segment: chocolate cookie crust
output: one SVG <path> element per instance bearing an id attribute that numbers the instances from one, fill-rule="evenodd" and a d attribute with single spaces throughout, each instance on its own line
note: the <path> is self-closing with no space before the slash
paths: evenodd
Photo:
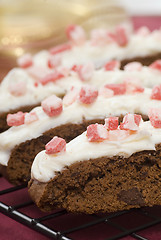
<path id="1" fill-rule="evenodd" d="M 161 144 L 156 145 L 156 151 L 143 151 L 135 153 L 128 158 L 125 158 L 117 156 L 111 158 L 105 157 L 74 163 L 61 172 L 57 172 L 55 177 L 50 181 L 46 183 L 42 183 L 35 180 L 30 180 L 29 185 L 29 192 L 33 200 L 42 211 L 50 211 L 55 208 L 65 208 L 67 211 L 77 213 L 85 213 L 90 214 L 98 212 L 112 212 L 145 206 L 161 205 Z"/>
<path id="2" fill-rule="evenodd" d="M 147 56 L 139 57 L 140 56 L 133 58 L 130 59 L 130 58 L 122 60 L 121 61 L 121 69 L 123 69 L 123 68 L 127 63 L 135 61 L 139 62 L 146 66 L 148 66 L 155 61 L 159 59 L 161 59 L 161 53 L 156 54 Z"/>

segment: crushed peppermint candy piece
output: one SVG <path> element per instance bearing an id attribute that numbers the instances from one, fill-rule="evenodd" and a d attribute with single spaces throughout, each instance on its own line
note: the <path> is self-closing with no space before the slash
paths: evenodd
<path id="1" fill-rule="evenodd" d="M 52 71 L 54 72 L 48 74 L 39 80 L 39 82 L 43 85 L 45 85 L 49 83 L 50 82 L 54 82 L 64 77 L 64 75 L 56 70 Z"/>
<path id="2" fill-rule="evenodd" d="M 60 55 L 51 55 L 49 58 L 47 63 L 49 68 L 54 68 L 60 65 L 61 63 L 62 58 L 61 57 Z"/>
<path id="3" fill-rule="evenodd" d="M 93 75 L 94 71 L 94 67 L 93 63 L 89 63 L 85 64 L 78 68 L 77 71 L 78 75 L 82 81 L 86 81 L 90 80 Z"/>
<path id="4" fill-rule="evenodd" d="M 106 83 L 105 88 L 111 89 L 114 93 L 114 95 L 122 95 L 126 93 L 126 84 L 125 83 L 121 83 L 119 84 L 107 84 Z"/>
<path id="5" fill-rule="evenodd" d="M 119 128 L 122 130 L 128 130 L 137 131 L 139 129 L 139 125 L 142 118 L 141 115 L 134 114 L 130 114 L 130 113 L 126 115 L 125 115 L 123 119 L 123 121 L 120 125 Z"/>
<path id="6" fill-rule="evenodd" d="M 23 124 L 24 124 L 25 114 L 27 113 L 24 113 L 20 111 L 14 114 L 8 114 L 7 117 L 7 122 L 8 126 L 19 126 Z"/>
<path id="7" fill-rule="evenodd" d="M 105 125 L 108 130 L 116 130 L 118 127 L 118 122 L 119 118 L 117 117 L 108 117 L 110 118 L 106 118 L 105 121 Z"/>
<path id="8" fill-rule="evenodd" d="M 124 66 L 124 70 L 127 71 L 141 71 L 142 69 L 142 64 L 139 62 L 131 62 L 129 63 Z"/>
<path id="9" fill-rule="evenodd" d="M 130 135 L 129 132 L 130 131 L 125 130 L 117 129 L 115 130 L 109 131 L 109 141 L 121 141 L 125 139 Z"/>
<path id="10" fill-rule="evenodd" d="M 71 70 L 75 72 L 81 71 L 80 70 L 82 67 L 82 65 L 76 65 L 76 64 L 72 66 Z"/>
<path id="11" fill-rule="evenodd" d="M 127 79 L 125 79 L 124 82 L 126 85 L 126 93 L 131 94 L 140 93 L 144 92 L 144 87 L 140 86 L 139 79 L 129 78 Z"/>
<path id="12" fill-rule="evenodd" d="M 150 33 L 150 31 L 148 27 L 144 26 L 140 27 L 136 32 L 136 34 L 144 37 L 148 36 Z"/>
<path id="13" fill-rule="evenodd" d="M 116 41 L 120 47 L 121 45 L 122 47 L 127 45 L 128 43 L 129 42 L 127 33 L 124 27 L 120 26 L 119 25 L 116 29 Z"/>
<path id="14" fill-rule="evenodd" d="M 110 98 L 114 96 L 114 91 L 110 89 L 105 87 L 106 86 L 104 86 L 100 88 L 99 91 L 99 95 L 101 95 L 106 98 Z"/>
<path id="15" fill-rule="evenodd" d="M 61 114 L 62 110 L 63 110 L 62 103 L 62 99 L 61 99 L 58 97 L 54 95 L 51 96 L 42 101 L 41 104 L 43 111 L 50 117 L 56 116 Z"/>
<path id="16" fill-rule="evenodd" d="M 9 92 L 14 96 L 21 96 L 25 95 L 25 94 L 27 90 L 27 86 L 25 82 L 19 82 L 17 83 L 11 83 L 8 88 Z"/>
<path id="17" fill-rule="evenodd" d="M 151 93 L 151 99 L 161 100 L 161 85 L 156 85 L 158 86 L 154 86 Z"/>
<path id="18" fill-rule="evenodd" d="M 93 103 L 96 99 L 98 95 L 98 91 L 93 88 L 94 87 L 88 86 L 83 86 L 80 91 L 78 95 L 78 99 L 80 103 L 89 104 Z"/>
<path id="19" fill-rule="evenodd" d="M 149 65 L 149 68 L 156 70 L 161 71 L 161 59 L 154 61 L 153 63 Z"/>
<path id="20" fill-rule="evenodd" d="M 25 124 L 29 124 L 38 120 L 39 119 L 36 112 L 29 112 L 31 113 L 26 113 L 25 116 L 24 122 Z"/>
<path id="21" fill-rule="evenodd" d="M 150 120 L 151 124 L 154 128 L 161 128 L 161 109 L 155 108 L 153 108 L 149 110 L 148 116 Z"/>
<path id="22" fill-rule="evenodd" d="M 17 59 L 17 64 L 22 68 L 27 68 L 31 66 L 32 66 L 33 62 L 31 54 L 27 54 L 29 53 L 23 55 Z"/>
<path id="23" fill-rule="evenodd" d="M 110 60 L 112 61 L 108 61 L 104 66 L 104 69 L 107 71 L 113 71 L 119 69 L 120 69 L 121 64 L 120 61 L 116 60 Z"/>
<path id="24" fill-rule="evenodd" d="M 54 55 L 57 54 L 61 53 L 68 50 L 71 50 L 72 47 L 70 43 L 65 43 L 54 47 L 49 50 L 50 54 Z"/>
<path id="25" fill-rule="evenodd" d="M 45 153 L 48 154 L 54 154 L 62 152 L 65 152 L 66 150 L 66 141 L 62 138 L 55 136 L 52 140 L 45 145 L 45 149 L 46 149 Z"/>
<path id="26" fill-rule="evenodd" d="M 93 29 L 90 34 L 91 45 L 96 46 L 96 45 L 103 46 L 111 42 L 113 42 L 113 40 L 106 29 Z"/>
<path id="27" fill-rule="evenodd" d="M 63 99 L 63 103 L 65 106 L 69 106 L 70 105 L 74 102 L 75 102 L 78 96 L 79 91 L 78 90 L 76 87 L 72 86 L 71 88 L 64 97 Z"/>
<path id="28" fill-rule="evenodd" d="M 102 140 L 108 139 L 108 132 L 105 126 L 101 124 L 95 123 L 97 124 L 92 124 L 87 127 L 87 135 L 88 141 L 93 142 L 104 141 Z"/>
<path id="29" fill-rule="evenodd" d="M 83 44 L 84 43 L 86 39 L 86 35 L 84 29 L 80 26 L 76 25 L 72 24 L 74 25 L 69 25 L 66 30 L 66 34 L 69 40 L 73 42 L 74 44 L 79 45 Z"/>

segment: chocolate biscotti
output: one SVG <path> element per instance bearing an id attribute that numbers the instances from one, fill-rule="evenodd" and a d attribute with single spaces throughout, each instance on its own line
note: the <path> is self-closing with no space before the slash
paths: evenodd
<path id="1" fill-rule="evenodd" d="M 44 211 L 50 211 L 55 208 L 64 208 L 68 211 L 76 213 L 84 213 L 91 214 L 99 212 L 112 212 L 145 206 L 161 205 L 161 178 L 160 174 L 161 162 L 161 111 L 154 109 L 148 113 L 151 121 L 143 122 L 140 115 L 127 114 L 124 118 L 122 123 L 118 126 L 118 119 L 115 117 L 105 119 L 105 124 L 93 124 L 87 127 L 88 130 L 65 145 L 65 140 L 55 137 L 44 147 L 47 149 L 39 153 L 34 160 L 31 171 L 31 175 L 32 179 L 29 183 L 29 192 L 31 197 L 40 209 Z"/>
<path id="2" fill-rule="evenodd" d="M 76 88 L 72 88 L 64 98 L 63 100 L 53 95 L 42 102 L 42 106 L 34 109 L 29 113 L 18 112 L 17 114 L 9 114 L 7 119 L 8 123 L 12 127 L 8 130 L 0 134 L 0 164 L 4 166 L 10 182 L 15 184 L 19 184 L 26 181 L 30 178 L 30 167 L 35 156 L 39 151 L 43 150 L 46 143 L 51 140 L 53 136 L 58 136 L 63 138 L 68 142 L 86 130 L 87 126 L 92 123 L 102 123 L 105 117 L 116 116 L 121 117 L 130 112 L 141 114 L 144 120 L 148 120 L 148 113 L 150 108 L 161 107 L 161 86 L 155 86 L 153 90 L 141 87 L 130 82 L 119 84 L 108 84 L 106 85 L 98 91 L 89 86 L 83 86 L 80 90 Z"/>

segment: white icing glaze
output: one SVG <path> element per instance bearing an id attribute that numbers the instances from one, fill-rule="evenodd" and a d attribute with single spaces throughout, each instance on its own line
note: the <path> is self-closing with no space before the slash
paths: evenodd
<path id="1" fill-rule="evenodd" d="M 77 63 L 79 63 L 79 64 L 91 61 L 95 63 L 96 66 L 100 66 L 105 62 L 111 59 L 117 58 L 115 59 L 121 60 L 129 58 L 133 58 L 139 56 L 143 57 L 146 56 L 156 54 L 160 52 L 161 52 L 161 31 L 159 30 L 155 30 L 150 34 L 145 37 L 140 35 L 135 34 L 131 34 L 129 41 L 127 45 L 123 47 L 121 47 L 114 42 L 109 43 L 105 45 L 99 46 L 100 45 L 94 46 L 92 46 L 90 41 L 88 41 L 83 45 L 78 47 L 78 46 L 73 47 L 72 50 L 63 52 L 62 55 L 63 56 L 62 61 L 63 65 L 68 66 L 72 66 Z"/>
<path id="2" fill-rule="evenodd" d="M 139 129 L 136 133 L 131 135 L 125 139 L 121 141 L 111 141 L 107 140 L 100 142 L 89 142 L 86 135 L 86 132 L 77 137 L 67 144 L 65 153 L 54 154 L 49 155 L 45 153 L 45 150 L 40 152 L 35 158 L 31 170 L 31 177 L 41 182 L 46 182 L 53 178 L 54 178 L 56 171 L 62 171 L 65 167 L 77 162 L 94 159 L 105 156 L 109 157 L 116 156 L 122 156 L 127 158 L 133 154 L 133 153 L 145 150 L 155 150 L 155 145 L 161 142 L 161 129 L 154 129 L 149 121 L 147 122 L 141 122 Z"/>
<path id="3" fill-rule="evenodd" d="M 121 47 L 114 42 L 111 42 L 101 46 L 97 45 L 92 47 L 91 40 L 87 41 L 81 46 L 73 46 L 71 50 L 65 51 L 59 54 L 62 58 L 62 66 L 70 67 L 76 64 L 80 64 L 88 62 L 94 62 L 97 67 L 102 65 L 105 62 L 111 59 L 115 58 L 121 60 L 127 58 L 132 58 L 138 56 L 146 56 L 151 54 L 155 54 L 161 51 L 161 30 L 155 30 L 150 34 L 145 37 L 137 34 L 131 34 L 129 42 L 125 47 Z M 43 86 L 40 84 L 36 88 L 34 84 L 36 80 L 28 74 L 31 73 L 32 67 L 27 68 L 29 69 L 24 69 L 16 68 L 10 71 L 6 77 L 5 77 L 0 86 L 0 101 L 4 103 L 0 107 L 0 112 L 3 112 L 18 108 L 18 107 L 23 106 L 37 104 L 43 99 L 51 94 L 62 95 L 68 90 L 70 89 L 72 85 L 81 86 L 82 83 L 76 73 L 72 72 L 70 77 L 66 77 L 59 80 L 54 83 L 49 83 Z M 121 81 L 125 77 L 135 77 L 139 78 L 141 83 L 146 87 L 151 87 L 155 85 L 160 83 L 160 77 L 161 73 L 158 71 L 151 70 L 146 67 L 143 67 L 143 70 L 138 72 L 137 71 L 131 72 L 124 72 L 119 70 L 114 72 L 106 72 L 102 70 L 95 71 L 92 78 L 88 83 L 92 84 L 97 87 L 99 87 L 108 82 L 111 83 L 111 82 L 116 83 Z M 33 56 L 33 62 L 35 67 L 38 67 L 38 71 L 37 74 L 42 76 L 53 71 L 47 67 L 47 62 L 49 58 L 50 54 L 48 51 L 44 50 Z M 27 83 L 27 91 L 25 95 L 20 96 L 16 97 L 11 94 L 8 90 L 9 85 L 14 82 L 18 82 L 23 81 Z"/>
<path id="4" fill-rule="evenodd" d="M 40 84 L 36 87 L 34 86 L 35 80 L 24 70 L 19 68 L 15 68 L 9 72 L 9 73 L 4 79 L 0 87 L 0 101 L 4 103 L 0 105 L 0 112 L 4 112 L 13 109 L 15 109 L 21 106 L 32 105 L 40 103 L 44 98 L 53 94 L 62 95 L 71 88 L 71 86 L 81 87 L 84 82 L 81 81 L 76 73 L 72 71 L 70 76 L 59 80 L 54 83 L 49 83 L 44 86 Z M 94 72 L 92 78 L 88 81 L 86 83 L 94 86 L 97 88 L 99 88 L 105 84 L 110 83 L 119 83 L 128 78 L 136 80 L 136 78 L 141 85 L 147 87 L 152 87 L 161 83 L 161 72 L 156 70 L 151 69 L 147 67 L 143 67 L 141 71 L 132 71 L 132 72 L 120 70 L 110 71 L 105 71 L 104 69 L 96 70 Z M 9 92 L 9 85 L 13 82 L 17 83 L 24 81 L 27 85 L 27 90 L 26 94 L 18 97 L 13 95 Z M 38 59 L 41 63 L 41 53 Z"/>
<path id="5" fill-rule="evenodd" d="M 144 93 L 135 94 L 131 95 L 126 94 L 124 95 L 116 95 L 110 98 L 105 98 L 101 95 L 97 98 L 95 102 L 89 105 L 78 103 L 80 102 L 76 101 L 72 104 L 68 106 L 63 106 L 63 112 L 59 116 L 55 117 L 50 117 L 44 113 L 41 107 L 38 107 L 32 110 L 36 112 L 40 120 L 34 122 L 30 124 L 25 124 L 20 126 L 12 127 L 6 131 L 0 134 L 0 163 L 3 165 L 7 165 L 9 159 L 10 153 L 14 146 L 31 139 L 39 137 L 42 133 L 50 129 L 64 124 L 71 123 L 81 123 L 83 118 L 89 120 L 96 119 L 103 119 L 108 116 L 119 116 L 122 114 L 124 115 L 128 113 L 141 113 L 147 115 L 150 108 L 161 108 L 161 101 L 157 100 L 151 100 L 150 97 L 151 93 L 151 89 L 145 89 Z"/>

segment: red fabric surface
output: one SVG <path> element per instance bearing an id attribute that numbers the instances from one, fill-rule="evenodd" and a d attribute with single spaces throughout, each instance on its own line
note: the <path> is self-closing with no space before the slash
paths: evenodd
<path id="1" fill-rule="evenodd" d="M 0 213 L 0 240 L 13 240 L 17 239 L 28 240 L 34 239 L 35 240 L 44 240 L 48 238 L 38 233 L 7 217 Z M 106 223 L 102 223 L 102 224 L 85 229 L 68 235 L 69 238 L 80 240 L 100 240 L 114 235 L 120 233 L 115 227 L 107 225 Z M 51 227 L 56 231 L 61 231 L 77 225 L 85 223 L 91 220 L 96 220 L 92 216 L 82 215 L 64 214 L 66 215 L 58 217 L 55 219 L 49 220 L 43 223 Z M 117 217 L 114 221 L 119 224 L 128 229 L 133 228 L 149 221 L 150 219 L 141 215 L 134 211 L 135 212 L 130 212 L 122 217 Z M 16 193 L 6 194 L 0 197 L 0 201 L 1 201 L 9 205 L 15 205 L 24 202 L 30 201 L 26 188 L 22 190 L 16 191 Z M 146 25 L 152 30 L 161 26 L 161 17 L 131 17 L 134 24 L 134 28 L 136 29 L 142 25 Z M 140 235 L 151 240 L 161 240 L 161 223 L 155 226 L 147 229 L 143 231 L 139 232 Z M 19 210 L 31 217 L 38 217 L 46 215 L 46 213 L 42 213 L 34 204 L 30 206 Z M 2 190 L 11 187 L 11 186 L 4 178 L 0 178 L 0 190 Z M 161 217 L 161 207 L 148 208 L 148 211 L 156 215 Z M 122 238 L 122 240 L 130 240 L 135 239 L 131 236 Z"/>

